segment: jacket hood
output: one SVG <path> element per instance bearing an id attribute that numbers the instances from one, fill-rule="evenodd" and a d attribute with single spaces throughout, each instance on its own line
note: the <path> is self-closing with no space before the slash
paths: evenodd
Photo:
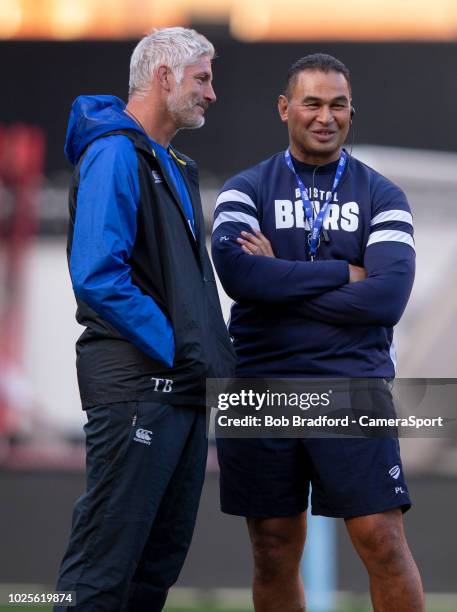
<path id="1" fill-rule="evenodd" d="M 67 158 L 73 165 L 77 164 L 83 152 L 92 141 L 104 134 L 114 130 L 125 129 L 132 129 L 144 135 L 143 131 L 124 111 L 126 105 L 121 99 L 114 96 L 99 95 L 97 96 L 79 96 L 72 104 L 66 136 L 64 151 Z"/>

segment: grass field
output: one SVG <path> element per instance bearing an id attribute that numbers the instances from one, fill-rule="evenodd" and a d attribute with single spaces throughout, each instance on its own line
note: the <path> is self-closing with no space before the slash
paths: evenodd
<path id="1" fill-rule="evenodd" d="M 192 607 L 180 608 L 170 608 L 167 606 L 164 612 L 252 612 L 254 608 L 214 608 L 202 607 L 196 608 Z M 52 612 L 52 608 L 45 606 L 34 606 L 30 607 L 18 605 L 0 606 L 0 612 L 10 612 L 15 609 L 20 610 L 23 612 L 35 612 L 38 610 L 45 612 Z M 333 611 L 328 612 L 372 612 L 372 606 L 363 606 L 340 607 Z M 442 607 L 441 606 L 437 608 L 429 606 L 426 608 L 427 612 L 455 612 L 456 610 L 455 603 L 450 606 Z"/>
<path id="2" fill-rule="evenodd" d="M 168 604 L 163 612 L 253 612 L 249 590 L 224 589 L 211 591 L 202 591 L 191 589 L 176 588 L 171 591 Z M 357 595 L 347 592 L 340 592 L 337 597 L 338 605 L 335 609 L 326 612 L 373 612 L 368 595 Z M 19 589 L 17 584 L 9 588 L 5 585 L 0 585 L 0 612 L 11 612 L 12 608 L 25 612 L 51 612 L 53 607 L 46 605 L 22 605 L 14 604 L 6 605 L 8 592 L 29 592 L 38 591 L 35 584 L 35 589 Z M 426 612 L 457 612 L 457 594 L 429 594 L 426 599 Z"/>
<path id="3" fill-rule="evenodd" d="M 221 607 L 213 604 L 203 604 L 195 606 L 189 605 L 177 607 L 166 607 L 164 612 L 252 612 L 253 608 L 249 606 L 247 607 L 230 608 L 225 606 Z M 329 612 L 372 612 L 372 608 L 367 601 L 363 602 L 355 600 L 347 600 L 334 610 Z M 4 605 L 0 605 L 0 612 L 11 612 L 12 609 L 22 610 L 24 612 L 51 612 L 52 608 L 48 606 Z M 426 607 L 427 612 L 456 612 L 457 608 L 457 597 L 453 602 L 451 598 L 447 603 L 444 601 L 436 604 L 432 603 Z"/>

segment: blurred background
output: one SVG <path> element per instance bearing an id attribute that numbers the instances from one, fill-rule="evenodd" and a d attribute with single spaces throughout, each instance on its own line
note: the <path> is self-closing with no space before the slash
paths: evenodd
<path id="1" fill-rule="evenodd" d="M 208 230 L 218 189 L 227 177 L 287 147 L 287 132 L 277 115 L 276 104 L 289 64 L 305 54 L 322 51 L 333 54 L 347 64 L 351 72 L 354 107 L 353 154 L 399 184 L 407 194 L 415 219 L 417 274 L 412 297 L 396 333 L 400 378 L 457 378 L 455 259 L 457 252 L 457 2 L 453 0 L 323 0 L 318 3 L 307 0 L 168 0 L 0 0 L 0 510 L 0 594 L 11 590 L 11 584 L 52 586 L 69 531 L 73 503 L 84 487 L 83 413 L 80 407 L 75 370 L 74 343 L 81 331 L 74 319 L 75 305 L 66 264 L 67 190 L 71 169 L 62 152 L 71 101 L 79 94 L 114 94 L 126 100 L 130 54 L 139 38 L 155 27 L 174 25 L 192 26 L 207 36 L 218 50 L 213 67 L 217 103 L 209 110 L 203 130 L 179 133 L 173 144 L 198 162 Z M 454 519 L 457 502 L 457 439 L 402 439 L 403 455 L 415 507 L 405 518 L 410 544 L 422 573 L 431 612 L 457 610 L 457 538 Z M 211 447 L 206 482 L 194 542 L 176 590 L 170 598 L 170 610 L 248 610 L 252 567 L 243 520 L 221 515 L 218 508 L 217 463 Z M 333 544 L 320 572 L 331 577 L 332 603 L 317 604 L 310 610 L 369 610 L 365 572 L 351 549 L 343 524 L 330 521 L 323 527 Z M 224 313 L 227 318 L 231 301 L 221 292 Z M 322 541 L 318 538 L 313 545 L 316 554 Z"/>

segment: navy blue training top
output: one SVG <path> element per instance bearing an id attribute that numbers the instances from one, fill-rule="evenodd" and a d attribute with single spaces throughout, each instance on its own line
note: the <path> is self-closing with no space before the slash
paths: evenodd
<path id="1" fill-rule="evenodd" d="M 415 254 L 411 211 L 404 193 L 390 181 L 355 158 L 351 158 L 331 202 L 324 224 L 329 241 L 322 241 L 315 262 L 309 261 L 307 242 L 309 230 L 295 176 L 288 167 L 281 152 L 228 180 L 217 198 L 212 239 L 213 261 L 225 290 L 234 300 L 229 328 L 238 358 L 237 375 L 242 376 L 297 376 L 393 377 L 395 373 L 395 350 L 393 342 L 393 327 L 401 317 L 412 289 L 415 266 Z M 337 162 L 317 167 L 293 160 L 294 166 L 301 177 L 316 211 L 326 201 L 334 179 Z M 260 229 L 270 241 L 276 258 L 245 254 L 236 240 L 242 230 L 249 231 Z M 349 263 L 365 267 L 368 276 L 365 280 L 349 284 Z"/>

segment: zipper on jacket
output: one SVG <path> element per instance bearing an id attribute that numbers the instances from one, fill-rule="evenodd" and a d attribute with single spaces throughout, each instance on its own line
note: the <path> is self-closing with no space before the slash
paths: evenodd
<path id="1" fill-rule="evenodd" d="M 138 414 L 138 403 L 136 403 L 135 408 L 135 410 L 132 419 L 132 427 L 136 427 L 135 426 L 137 422 Z"/>

